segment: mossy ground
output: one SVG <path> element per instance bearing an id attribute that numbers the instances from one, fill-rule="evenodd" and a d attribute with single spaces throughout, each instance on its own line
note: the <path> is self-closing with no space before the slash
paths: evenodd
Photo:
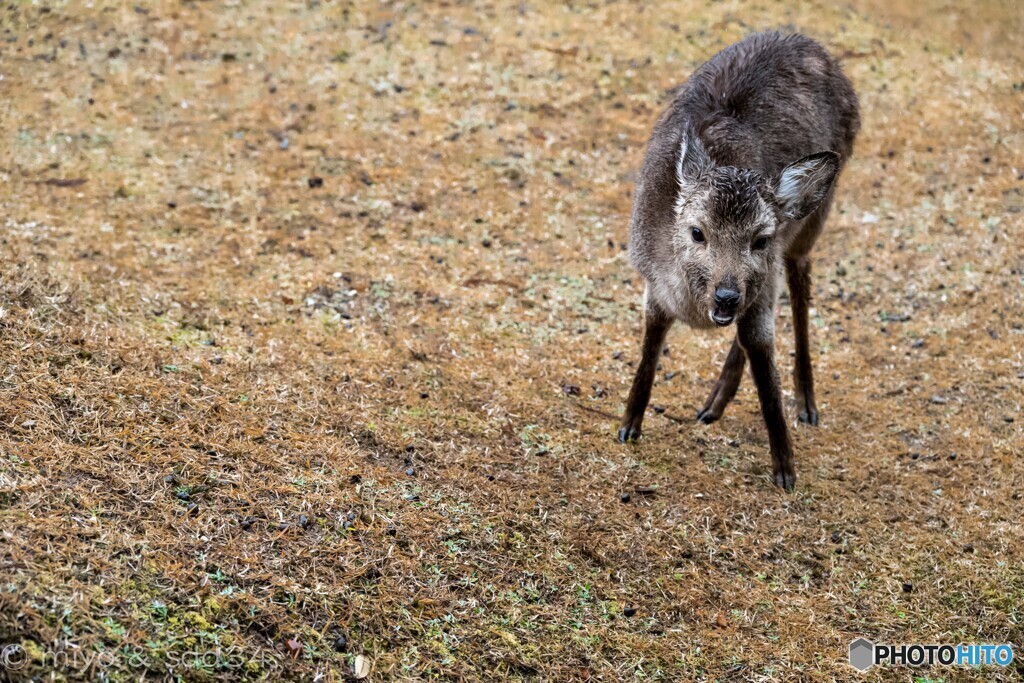
<path id="1" fill-rule="evenodd" d="M 844 662 L 849 641 L 1006 642 L 1024 645 L 1024 541 L 1021 524 L 1024 279 L 1024 22 L 1018 3 L 863 2 L 646 3 L 59 2 L 6 4 L 0 12 L 0 220 L 4 226 L 0 308 L 0 644 L 18 644 L 27 661 L 0 671 L 11 680 L 346 680 L 360 655 L 372 662 L 371 680 L 1017 680 L 1022 670 L 878 669 L 859 676 Z M 707 428 L 692 421 L 728 349 L 729 333 L 672 332 L 642 444 L 622 447 L 613 436 L 639 348 L 641 284 L 624 257 L 632 187 L 646 137 L 671 88 L 714 51 L 760 28 L 802 29 L 837 53 L 861 96 L 864 126 L 816 258 L 813 342 L 823 426 L 794 428 L 800 484 L 790 496 L 770 486 L 766 437 L 749 377 L 723 420 Z M 790 373 L 791 325 L 785 304 L 778 325 L 783 374 Z"/>

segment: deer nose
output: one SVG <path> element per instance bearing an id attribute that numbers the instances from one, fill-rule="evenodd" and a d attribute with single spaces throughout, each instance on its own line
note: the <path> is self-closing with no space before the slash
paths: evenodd
<path id="1" fill-rule="evenodd" d="M 715 306 L 725 311 L 731 311 L 737 308 L 740 302 L 740 293 L 730 288 L 721 287 L 715 290 L 714 298 Z"/>

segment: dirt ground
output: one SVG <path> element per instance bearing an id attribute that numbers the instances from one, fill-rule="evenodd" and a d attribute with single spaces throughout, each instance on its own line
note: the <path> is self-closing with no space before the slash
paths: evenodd
<path id="1" fill-rule="evenodd" d="M 1019 4 L 922 1 L 645 3 L 77 2 L 6 2 L 0 12 L 0 396 L 0 680 L 344 680 L 369 672 L 369 680 L 1017 681 L 1024 671 L 1024 326 L 1024 15 Z M 616 444 L 616 424 L 639 352 L 642 284 L 624 254 L 634 177 L 648 132 L 673 87 L 719 48 L 763 27 L 805 31 L 836 53 L 861 96 L 863 129 L 816 256 L 812 334 L 822 426 L 793 425 L 799 482 L 792 495 L 771 486 L 766 434 L 749 376 L 723 420 L 708 427 L 693 421 L 726 354 L 731 333 L 672 330 L 641 444 Z M 859 675 L 847 664 L 847 645 L 859 635 L 877 642 L 1015 643 L 1019 657 L 1009 669 L 876 668 Z M 781 305 L 778 340 L 792 420 L 790 313 Z"/>

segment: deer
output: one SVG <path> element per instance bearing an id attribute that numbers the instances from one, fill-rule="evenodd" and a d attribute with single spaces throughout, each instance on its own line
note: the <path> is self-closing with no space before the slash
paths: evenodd
<path id="1" fill-rule="evenodd" d="M 794 389 L 799 422 L 817 427 L 820 417 L 815 398 L 807 313 L 811 296 L 811 252 L 825 224 L 834 195 L 836 179 L 850 155 L 860 124 L 858 97 L 836 60 L 820 44 L 802 34 L 755 33 L 715 54 L 692 73 L 657 120 L 646 149 L 635 190 L 628 246 L 629 261 L 644 280 L 643 310 L 644 324 L 641 353 L 618 432 L 620 443 L 638 441 L 665 337 L 676 320 L 696 329 L 737 326 L 720 375 L 695 420 L 709 425 L 719 419 L 738 390 L 748 360 L 768 435 L 774 485 L 791 492 L 797 480 L 775 355 L 775 310 L 783 276 L 789 289 L 795 340 Z"/>

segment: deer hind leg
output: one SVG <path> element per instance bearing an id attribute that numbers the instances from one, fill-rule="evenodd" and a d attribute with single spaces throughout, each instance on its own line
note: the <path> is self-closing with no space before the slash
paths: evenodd
<path id="1" fill-rule="evenodd" d="M 721 418 L 726 407 L 736 394 L 742 378 L 746 362 L 746 355 L 738 341 L 735 337 L 722 369 L 721 373 L 702 409 L 697 413 L 697 420 L 706 424 L 710 424 Z"/>
<path id="2" fill-rule="evenodd" d="M 812 361 L 810 356 L 808 311 L 811 297 L 811 260 L 809 254 L 817 237 L 821 231 L 828 212 L 831 197 L 828 197 L 819 209 L 806 218 L 800 232 L 785 257 L 785 269 L 791 304 L 795 337 L 794 383 L 798 418 L 800 422 L 814 426 L 818 426 L 819 416 L 815 398 Z"/>

